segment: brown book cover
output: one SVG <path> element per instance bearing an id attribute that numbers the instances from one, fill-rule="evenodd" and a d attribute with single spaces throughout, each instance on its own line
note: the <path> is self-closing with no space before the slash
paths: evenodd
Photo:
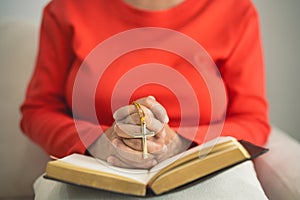
<path id="1" fill-rule="evenodd" d="M 124 194 L 139 196 L 159 195 L 188 187 L 225 170 L 246 160 L 252 159 L 268 151 L 265 148 L 257 146 L 245 141 L 238 141 L 231 137 L 222 137 L 199 146 L 193 147 L 185 152 L 177 155 L 160 163 L 149 170 L 124 169 L 111 166 L 105 162 L 89 156 L 77 154 L 73 154 L 62 159 L 50 161 L 47 165 L 45 178 L 51 179 L 86 187 L 101 189 Z"/>

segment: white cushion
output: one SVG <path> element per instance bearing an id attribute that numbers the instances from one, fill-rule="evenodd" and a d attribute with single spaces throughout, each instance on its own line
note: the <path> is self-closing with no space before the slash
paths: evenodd
<path id="1" fill-rule="evenodd" d="M 19 114 L 19 107 L 24 98 L 25 89 L 32 71 L 34 63 L 38 38 L 38 26 L 30 21 L 18 20 L 0 20 L 0 60 L 1 64 L 0 71 L 1 76 L 0 81 L 1 102 L 0 107 L 1 112 L 0 119 L 1 134 L 0 135 L 0 158 L 1 162 L 0 179 L 0 198 L 22 197 L 27 196 L 33 196 L 33 192 L 32 185 L 34 181 L 44 170 L 46 162 L 48 158 L 44 152 L 25 137 L 21 132 L 19 126 L 20 115 Z"/>
<path id="2" fill-rule="evenodd" d="M 150 198 L 153 200 L 181 200 L 185 199 L 192 200 L 210 200 L 214 199 L 231 200 L 263 200 L 267 199 L 256 176 L 252 161 L 247 161 L 223 172 L 190 187 L 163 195 Z M 35 200 L 53 200 L 51 199 L 60 200 L 93 200 L 116 199 L 145 200 L 145 198 L 134 197 L 100 190 L 85 188 L 55 181 L 45 179 L 41 177 L 37 179 L 34 185 L 35 193 Z"/>
<path id="3" fill-rule="evenodd" d="M 272 200 L 293 200 L 300 199 L 300 144 L 295 140 L 279 129 L 273 126 L 269 140 L 266 146 L 271 150 L 264 155 L 254 160 L 255 168 L 257 172 L 258 177 L 267 196 Z"/>

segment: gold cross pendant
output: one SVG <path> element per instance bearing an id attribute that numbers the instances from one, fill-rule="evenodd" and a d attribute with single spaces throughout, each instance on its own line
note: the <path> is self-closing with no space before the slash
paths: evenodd
<path id="1" fill-rule="evenodd" d="M 153 132 L 147 132 L 146 126 L 145 115 L 145 114 L 139 103 L 135 102 L 131 103 L 136 107 L 137 111 L 138 114 L 140 118 L 141 132 L 134 135 L 135 138 L 140 138 L 142 139 L 142 143 L 143 157 L 144 159 L 148 158 L 147 145 L 147 136 L 153 136 L 156 134 Z"/>

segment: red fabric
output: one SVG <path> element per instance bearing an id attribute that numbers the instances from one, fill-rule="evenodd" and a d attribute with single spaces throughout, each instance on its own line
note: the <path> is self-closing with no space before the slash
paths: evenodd
<path id="1" fill-rule="evenodd" d="M 72 110 L 72 96 L 74 81 L 78 70 L 84 59 L 97 45 L 115 34 L 138 27 L 162 27 L 178 31 L 192 38 L 205 48 L 217 65 L 226 88 L 228 99 L 228 104 L 225 123 L 221 135 L 229 135 L 261 145 L 265 143 L 269 134 L 268 109 L 265 93 L 264 67 L 257 14 L 250 0 L 229 0 L 225 1 L 211 0 L 187 0 L 183 3 L 169 10 L 149 12 L 130 7 L 121 0 L 53 0 L 45 7 L 41 28 L 39 52 L 34 73 L 28 87 L 26 98 L 21 108 L 22 115 L 21 126 L 24 133 L 41 146 L 50 154 L 61 157 L 74 152 L 84 153 L 86 149 L 101 133 L 98 126 L 84 109 Z M 171 66 L 183 75 L 191 84 L 199 101 L 201 117 L 199 121 L 197 134 L 195 138 L 189 138 L 188 133 L 179 133 L 198 143 L 203 142 L 209 123 L 216 123 L 211 127 L 218 126 L 217 119 L 211 121 L 210 96 L 203 80 L 197 73 L 193 67 L 183 59 L 169 52 L 153 49 L 145 49 L 140 51 L 131 52 L 116 59 L 107 69 L 99 81 L 95 98 L 95 107 L 100 125 L 103 130 L 109 127 L 113 122 L 111 106 L 111 98 L 114 87 L 123 75 L 135 66 L 147 63 L 159 63 Z M 131 100 L 148 95 L 153 95 L 167 110 L 170 120 L 170 126 L 177 130 L 182 116 L 187 116 L 192 113 L 181 113 L 180 104 L 173 91 L 158 84 L 148 84 L 138 88 L 134 91 L 125 91 L 117 95 L 118 98 L 127 98 L 129 92 Z M 76 115 L 80 120 L 77 127 L 84 133 L 85 146 L 78 135 L 73 119 L 72 114 Z"/>

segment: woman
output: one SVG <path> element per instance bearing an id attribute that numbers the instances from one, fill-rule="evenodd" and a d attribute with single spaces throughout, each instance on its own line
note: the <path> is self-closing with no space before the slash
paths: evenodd
<path id="1" fill-rule="evenodd" d="M 269 132 L 269 126 L 267 114 L 267 102 L 265 97 L 264 70 L 257 14 L 250 0 L 233 0 L 226 1 L 204 0 L 170 0 L 166 1 L 154 0 L 93 0 L 89 1 L 53 0 L 45 8 L 42 22 L 39 52 L 34 73 L 30 82 L 25 100 L 21 109 L 23 117 L 21 123 L 22 130 L 34 141 L 43 147 L 48 153 L 57 157 L 62 157 L 72 153 L 89 153 L 117 166 L 135 168 L 149 168 L 168 157 L 184 150 L 191 145 L 200 144 L 204 141 L 210 125 L 217 123 L 225 117 L 220 136 L 231 136 L 261 145 L 266 142 Z M 226 110 L 220 109 L 218 117 L 212 115 L 210 93 L 203 78 L 190 63 L 178 55 L 159 49 L 145 48 L 124 54 L 110 64 L 99 78 L 94 98 L 97 121 L 94 120 L 84 106 L 74 107 L 74 86 L 83 63 L 98 45 L 121 33 L 138 28 L 153 27 L 176 31 L 185 35 L 203 46 L 215 63 L 225 86 L 227 95 Z M 132 136 L 140 129 L 139 117 L 134 105 L 111 109 L 113 94 L 117 100 L 127 98 L 129 93 L 125 91 L 114 94 L 114 89 L 123 76 L 135 67 L 147 63 L 160 63 L 177 71 L 190 83 L 200 108 L 192 108 L 187 112 L 181 114 L 180 103 L 173 91 L 164 86 L 155 83 L 142 85 L 131 93 L 129 102 L 135 101 L 139 103 L 146 115 L 147 128 L 156 135 L 148 138 L 148 147 L 149 157 L 145 160 L 142 155 L 142 141 Z M 191 118 L 191 127 L 197 127 L 196 134 L 192 136 L 180 131 L 181 120 Z M 181 95 L 187 100 L 191 98 L 184 88 Z M 195 122 L 192 114 L 196 111 L 201 117 Z M 90 98 L 79 92 L 77 95 L 83 99 Z M 150 74 L 139 74 L 144 78 Z M 116 44 L 110 48 L 120 48 Z M 107 56 L 99 57 L 99 62 Z M 99 124 L 103 132 L 98 131 Z M 93 87 L 87 83 L 86 88 Z M 133 44 L 136 38 L 132 38 Z"/>

